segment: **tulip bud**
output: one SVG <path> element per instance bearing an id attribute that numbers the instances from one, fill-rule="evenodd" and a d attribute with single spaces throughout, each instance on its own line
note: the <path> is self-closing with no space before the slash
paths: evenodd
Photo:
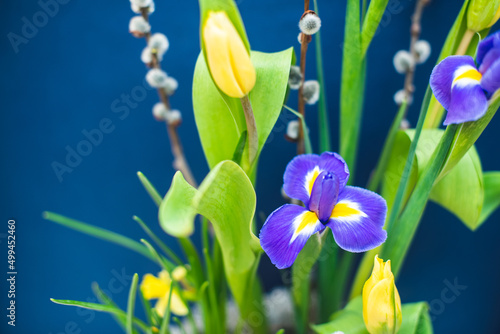
<path id="1" fill-rule="evenodd" d="M 390 260 L 385 263 L 376 254 L 372 274 L 363 287 L 362 300 L 363 298 L 363 318 L 367 329 L 370 334 L 396 334 L 402 322 L 401 303 L 400 297 L 394 282 L 394 276 L 391 270 Z"/>
<path id="2" fill-rule="evenodd" d="M 220 90 L 230 97 L 241 98 L 248 94 L 254 87 L 256 79 L 256 73 L 250 58 L 250 56 L 241 37 L 225 12 L 221 11 L 210 11 L 202 29 L 202 35 L 207 65 L 214 81 Z"/>
<path id="3" fill-rule="evenodd" d="M 500 0 L 471 0 L 468 7 L 467 14 L 467 25 L 468 29 L 477 32 L 490 27 L 497 22 L 500 17 Z"/>

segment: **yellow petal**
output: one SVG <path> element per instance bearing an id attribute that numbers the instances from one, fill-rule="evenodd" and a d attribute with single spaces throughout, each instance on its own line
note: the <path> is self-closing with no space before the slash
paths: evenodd
<path id="1" fill-rule="evenodd" d="M 393 329 L 394 327 L 394 320 L 396 313 L 394 307 L 393 299 L 395 295 L 391 296 L 394 291 L 394 281 L 388 278 L 381 281 L 373 287 L 367 299 L 365 323 L 368 331 L 371 334 L 385 334 L 394 333 Z"/>
<path id="2" fill-rule="evenodd" d="M 207 19 L 203 28 L 203 38 L 208 66 L 211 74 L 216 84 L 226 95 L 237 98 L 240 98 L 248 94 L 255 84 L 256 77 L 255 70 L 251 62 L 250 57 L 241 38 L 225 12 L 209 12 Z"/>
<path id="3" fill-rule="evenodd" d="M 184 316 L 188 314 L 188 310 L 186 305 L 185 305 L 180 297 L 178 291 L 174 290 L 171 297 L 171 303 L 170 308 L 172 313 L 179 316 Z M 167 292 L 167 295 L 159 299 L 155 306 L 156 310 L 161 317 L 163 317 L 167 307 L 169 296 Z"/>
<path id="4" fill-rule="evenodd" d="M 158 278 L 150 274 L 146 274 L 144 277 L 140 287 L 142 293 L 146 299 L 152 299 L 161 298 L 167 294 L 168 294 L 170 288 L 170 284 L 164 279 Z M 162 276 L 162 273 L 159 274 Z"/>

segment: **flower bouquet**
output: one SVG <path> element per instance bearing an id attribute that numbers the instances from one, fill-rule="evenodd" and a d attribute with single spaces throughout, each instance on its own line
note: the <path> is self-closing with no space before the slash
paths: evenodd
<path id="1" fill-rule="evenodd" d="M 483 224 L 500 204 L 500 172 L 483 172 L 474 144 L 500 107 L 500 33 L 490 32 L 490 27 L 500 18 L 500 0 L 465 0 L 441 50 L 438 62 L 431 74 L 423 101 L 414 101 L 413 80 L 417 66 L 427 60 L 431 52 L 429 43 L 420 39 L 421 19 L 430 0 L 416 0 L 410 28 L 410 49 L 399 51 L 394 57 L 394 69 L 405 76 L 405 86 L 393 97 L 398 107 L 382 148 L 378 148 L 380 156 L 367 185 L 356 185 L 354 180 L 359 142 L 369 48 L 388 5 L 389 0 L 347 0 L 342 62 L 339 129 L 330 130 L 325 86 L 321 42 L 321 19 L 318 1 L 304 1 L 304 10 L 298 13 L 298 48 L 266 53 L 252 50 L 238 8 L 233 0 L 199 0 L 201 50 L 194 71 L 192 94 L 196 126 L 210 171 L 199 184 L 193 176 L 178 133 L 183 118 L 170 101 L 178 86 L 177 81 L 162 69 L 162 61 L 170 43 L 163 33 L 153 33 L 149 18 L 155 10 L 153 0 L 130 0 L 134 16 L 130 21 L 130 34 L 147 42 L 140 58 L 148 68 L 145 81 L 158 92 L 159 101 L 153 108 L 154 119 L 166 124 L 176 171 L 168 191 L 160 193 L 142 173 L 138 173 L 139 180 L 158 208 L 158 222 L 165 233 L 176 238 L 183 253 L 177 255 L 161 235 L 157 235 L 138 217 L 133 217 L 149 238 L 140 241 L 50 212 L 43 213 L 46 219 L 131 249 L 159 265 L 157 273 L 135 273 L 131 284 L 126 308 L 118 306 L 96 284 L 93 289 L 100 303 L 56 299 L 52 302 L 110 313 L 126 333 L 333 333 L 358 334 L 433 333 L 427 302 L 408 303 L 398 293 L 396 282 L 427 203 L 432 201 L 452 212 L 473 231 Z M 272 166 L 259 166 L 260 154 L 278 119 L 284 112 L 293 118 L 287 125 L 286 137 L 298 149 L 283 172 L 282 205 L 262 219 L 256 215 L 256 179 Z M 266 256 L 278 269 L 287 271 L 287 285 L 265 294 L 258 274 L 259 261 Z M 314 138 L 307 125 L 306 106 L 318 104 L 319 128 Z M 306 80 L 306 62 L 309 46 L 315 46 L 317 80 Z M 410 104 L 421 104 L 417 125 L 412 129 L 406 119 Z M 331 133 L 340 133 L 340 147 L 331 148 Z M 297 110 L 289 107 L 288 100 L 297 91 Z M 280 189 L 260 189 L 279 196 Z M 199 243 L 192 238 L 195 230 L 202 236 Z M 142 305 L 144 316 L 139 316 L 136 303 Z"/>

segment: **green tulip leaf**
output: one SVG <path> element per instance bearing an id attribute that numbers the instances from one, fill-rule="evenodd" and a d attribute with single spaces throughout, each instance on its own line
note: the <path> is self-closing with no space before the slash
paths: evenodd
<path id="1" fill-rule="evenodd" d="M 387 0 L 371 0 L 362 26 L 361 39 L 362 53 L 364 56 L 377 30 L 386 8 L 389 1 Z"/>
<path id="2" fill-rule="evenodd" d="M 212 80 L 202 55 L 200 54 L 196 65 L 193 83 L 193 105 L 197 127 L 208 164 L 212 168 L 220 162 L 232 158 L 242 134 L 247 129 L 240 99 L 231 98 L 219 92 Z M 284 51 L 276 53 L 264 53 L 251 51 L 251 59 L 257 74 L 257 83 L 249 95 L 257 126 L 259 146 L 259 155 L 280 114 L 285 99 L 290 68 L 293 57 L 293 47 Z"/>
<path id="3" fill-rule="evenodd" d="M 363 318 L 363 305 L 362 296 L 358 296 L 349 302 L 344 309 L 333 314 L 330 322 L 324 324 L 312 326 L 315 332 L 321 334 L 330 334 L 336 331 L 340 331 L 351 334 L 368 334 Z M 423 302 L 418 303 L 402 304 L 402 324 L 397 334 L 433 334 L 432 326 L 428 312 L 428 308 L 427 304 Z"/>
<path id="4" fill-rule="evenodd" d="M 480 226 L 500 205 L 500 172 L 488 172 L 483 174 L 484 192 L 484 202 L 478 226 L 476 228 Z"/>
<path id="5" fill-rule="evenodd" d="M 248 282 L 247 279 L 256 260 L 256 253 L 261 251 L 258 239 L 250 231 L 256 204 L 256 196 L 251 183 L 244 171 L 235 163 L 231 161 L 223 161 L 214 167 L 197 190 L 187 183 L 180 172 L 176 172 L 170 189 L 160 205 L 159 214 L 160 225 L 169 234 L 176 237 L 187 237 L 194 231 L 194 221 L 197 214 L 201 214 L 212 223 L 217 239 L 221 246 L 226 274 L 229 284 L 238 303 L 242 303 Z"/>
<path id="6" fill-rule="evenodd" d="M 476 149 L 472 146 L 466 154 L 448 174 L 442 174 L 434 185 L 430 195 L 430 199 L 453 213 L 467 226 L 473 230 L 480 224 L 480 217 L 484 200 L 484 188 L 481 164 Z M 392 206 L 410 144 L 414 134 L 413 129 L 397 133 L 395 144 L 389 161 L 382 188 L 382 194 L 391 208 Z M 420 174 L 425 168 L 444 132 L 438 129 L 428 129 L 423 131 L 418 144 L 416 154 L 416 160 L 413 164 L 407 191 L 404 198 L 406 202 Z"/>

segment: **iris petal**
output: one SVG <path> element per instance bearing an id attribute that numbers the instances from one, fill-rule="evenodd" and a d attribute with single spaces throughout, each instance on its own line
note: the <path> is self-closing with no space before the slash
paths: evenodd
<path id="1" fill-rule="evenodd" d="M 480 118 L 486 113 L 488 106 L 487 98 L 479 81 L 468 79 L 460 79 L 453 87 L 451 96 L 452 96 L 446 119 L 445 118 L 444 125 L 455 124 L 460 124 L 466 122 L 478 120 Z M 463 83 L 460 81 L 466 81 Z"/>
<path id="2" fill-rule="evenodd" d="M 296 157 L 288 164 L 284 174 L 284 184 L 283 188 L 286 194 L 291 198 L 297 199 L 303 202 L 307 206 L 308 204 L 312 187 L 316 178 L 320 173 L 318 165 L 320 159 L 318 155 L 310 154 L 304 154 Z"/>
<path id="3" fill-rule="evenodd" d="M 338 202 L 333 211 L 331 219 L 327 224 L 332 230 L 336 243 L 342 248 L 351 252 L 364 252 L 379 246 L 385 241 L 387 235 L 383 227 L 386 218 L 387 206 L 386 202 L 380 195 L 364 189 L 356 187 L 347 186 L 339 195 Z"/>
<path id="4" fill-rule="evenodd" d="M 298 205 L 286 204 L 274 211 L 267 219 L 261 231 L 259 236 L 262 247 L 271 260 L 274 265 L 279 269 L 290 267 L 293 263 L 311 235 L 326 228 L 318 219 L 315 213 L 309 211 Z"/>
<path id="5" fill-rule="evenodd" d="M 481 67 L 486 55 L 489 53 L 492 48 L 500 47 L 500 32 L 498 32 L 486 38 L 479 43 L 477 51 L 476 60 L 479 67 L 481 68 Z"/>
<path id="6" fill-rule="evenodd" d="M 339 191 L 339 179 L 334 173 L 322 172 L 317 178 L 312 189 L 310 201 L 308 208 L 316 213 L 320 221 L 326 223 L 329 219 L 338 197 Z"/>
<path id="7" fill-rule="evenodd" d="M 500 87 L 500 49 L 498 52 L 498 56 L 494 62 L 490 65 L 488 69 L 484 74 L 482 78 L 481 83 L 482 88 L 489 92 L 491 94 L 495 93 Z"/>
<path id="8" fill-rule="evenodd" d="M 326 171 L 330 173 L 335 174 L 339 180 L 340 190 L 342 190 L 346 185 L 348 181 L 349 177 L 349 170 L 347 165 L 343 158 L 339 154 L 330 152 L 325 152 L 321 154 L 320 159 L 319 166 L 322 171 Z"/>
<path id="9" fill-rule="evenodd" d="M 441 61 L 433 70 L 430 79 L 430 85 L 436 98 L 439 102 L 446 110 L 450 111 L 452 96 L 452 86 L 453 82 L 456 77 L 456 71 L 463 66 L 470 66 L 475 68 L 475 64 L 473 58 L 469 56 L 450 56 Z"/>

